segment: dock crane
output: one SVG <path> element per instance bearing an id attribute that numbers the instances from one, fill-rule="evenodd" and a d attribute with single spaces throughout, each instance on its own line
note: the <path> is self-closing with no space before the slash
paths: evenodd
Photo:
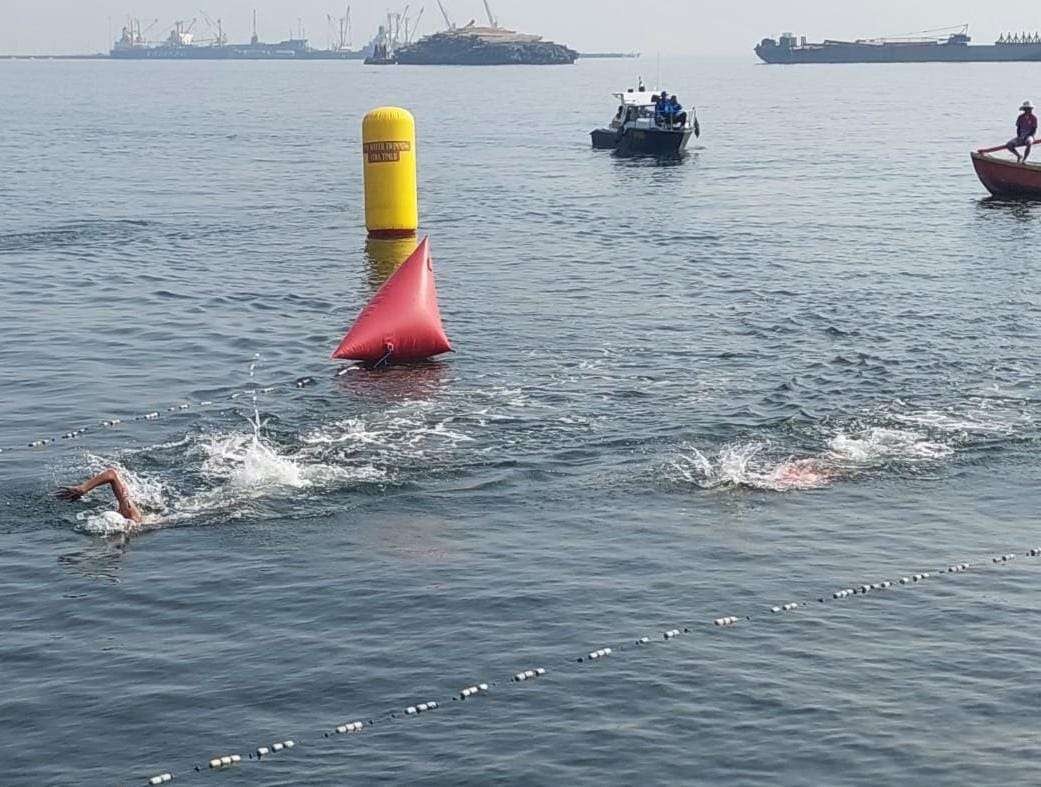
<path id="1" fill-rule="evenodd" d="M 160 19 L 156 18 L 142 30 L 138 19 L 137 24 L 137 38 L 139 43 L 145 43 L 145 37 L 158 23 Z"/>
<path id="2" fill-rule="evenodd" d="M 415 20 L 412 25 L 410 41 L 415 38 L 421 20 L 422 20 L 425 9 L 425 6 L 422 6 Z"/>
<path id="3" fill-rule="evenodd" d="M 335 36 L 335 39 L 331 39 L 330 48 L 337 50 L 345 50 L 350 48 L 351 38 L 350 34 L 351 16 L 351 8 L 349 2 L 345 9 L 345 14 L 343 17 L 335 18 L 330 14 L 326 14 L 331 34 Z"/>
<path id="4" fill-rule="evenodd" d="M 408 34 L 408 16 L 411 5 L 407 2 L 402 12 L 395 15 L 395 23 L 393 37 L 395 45 L 407 42 Z"/>
<path id="5" fill-rule="evenodd" d="M 222 46 L 227 43 L 227 39 L 223 32 L 221 19 L 218 18 L 215 23 L 204 10 L 200 9 L 200 12 L 211 34 L 216 33 L 214 40 L 214 45 L 218 46 Z"/>
<path id="6" fill-rule="evenodd" d="M 498 21 L 493 14 L 489 4 L 488 0 L 484 0 L 484 5 L 489 22 L 490 26 L 494 29 L 498 29 L 499 25 Z"/>
<path id="7" fill-rule="evenodd" d="M 456 25 L 452 21 L 447 12 L 441 0 L 436 0 L 439 7 L 445 22 L 449 30 L 456 30 Z"/>

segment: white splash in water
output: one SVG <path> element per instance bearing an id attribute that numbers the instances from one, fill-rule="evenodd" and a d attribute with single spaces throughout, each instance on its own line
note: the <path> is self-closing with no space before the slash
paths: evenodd
<path id="1" fill-rule="evenodd" d="M 813 458 L 794 459 L 790 457 L 781 461 L 773 461 L 760 457 L 768 447 L 767 443 L 750 442 L 725 446 L 721 448 L 715 460 L 711 460 L 696 448 L 691 447 L 670 466 L 679 474 L 680 479 L 706 489 L 725 487 L 741 487 L 773 491 L 788 491 L 818 489 L 829 485 L 835 473 Z"/>
<path id="2" fill-rule="evenodd" d="M 244 489 L 255 487 L 285 487 L 299 489 L 310 485 L 302 467 L 292 460 L 279 454 L 255 434 L 232 433 L 211 436 L 199 443 L 196 449 L 204 455 L 200 470 L 204 477 L 225 483 L 230 487 Z"/>
<path id="3" fill-rule="evenodd" d="M 304 477 L 303 469 L 296 462 L 279 454 L 262 439 L 263 423 L 260 416 L 257 400 L 257 387 L 252 383 L 259 358 L 257 354 L 249 368 L 253 412 L 252 417 L 247 419 L 252 428 L 252 435 L 238 433 L 214 437 L 200 445 L 206 456 L 202 466 L 203 475 L 225 480 L 233 488 L 289 488 L 298 489 L 309 486 L 311 482 Z"/>
<path id="4" fill-rule="evenodd" d="M 838 461 L 860 465 L 870 465 L 886 461 L 930 461 L 943 458 L 953 453 L 954 449 L 945 444 L 928 439 L 926 435 L 915 431 L 879 427 L 875 427 L 852 434 L 839 433 L 828 441 L 828 448 L 832 457 Z"/>
<path id="5" fill-rule="evenodd" d="M 990 435 L 1009 436 L 1024 428 L 1033 424 L 1033 418 L 1027 413 L 1013 407 L 981 401 L 976 401 L 945 410 L 929 410 L 915 413 L 893 412 L 890 417 L 899 422 L 941 432 L 962 435 Z"/>
<path id="6" fill-rule="evenodd" d="M 80 512 L 76 517 L 79 524 L 76 529 L 86 534 L 101 536 L 111 536 L 133 532 L 139 529 L 139 525 L 134 521 L 125 518 L 115 510 L 108 510 L 100 512 Z"/>

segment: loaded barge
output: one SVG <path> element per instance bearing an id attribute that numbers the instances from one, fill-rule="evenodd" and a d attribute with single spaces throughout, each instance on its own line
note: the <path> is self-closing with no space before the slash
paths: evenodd
<path id="1" fill-rule="evenodd" d="M 1041 61 L 1041 35 L 1036 33 L 1004 34 L 992 45 L 973 45 L 966 25 L 945 36 L 863 39 L 851 41 L 826 40 L 815 44 L 786 32 L 777 40 L 765 38 L 754 49 L 758 57 L 768 64 L 849 63 L 985 62 L 1030 62 Z"/>
<path id="2" fill-rule="evenodd" d="M 578 52 L 555 42 L 543 40 L 541 36 L 524 34 L 496 26 L 480 27 L 472 23 L 464 27 L 446 30 L 427 36 L 396 51 L 395 58 L 398 64 L 411 65 L 552 65 L 574 64 L 578 56 Z"/>

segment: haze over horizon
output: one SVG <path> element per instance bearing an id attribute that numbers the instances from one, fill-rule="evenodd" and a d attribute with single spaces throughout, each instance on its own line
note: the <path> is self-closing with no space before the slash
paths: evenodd
<path id="1" fill-rule="evenodd" d="M 975 41 L 988 44 L 1004 31 L 1041 30 L 1041 12 L 1014 14 L 981 13 L 979 5 L 968 0 L 924 0 L 913 5 L 895 1 L 849 6 L 823 0 L 798 0 L 782 3 L 754 0 L 741 4 L 712 0 L 666 3 L 634 18 L 631 4 L 615 0 L 573 0 L 565 6 L 552 0 L 490 0 L 501 26 L 540 35 L 583 51 L 614 50 L 721 56 L 751 55 L 752 47 L 765 36 L 775 37 L 783 30 L 813 39 L 897 36 L 925 30 L 968 23 Z M 220 19 L 230 42 L 249 40 L 250 20 L 254 7 L 258 13 L 258 31 L 262 40 L 276 41 L 296 32 L 300 23 L 313 46 L 324 47 L 331 41 L 327 15 L 343 16 L 344 4 L 327 0 L 194 0 L 136 0 L 131 9 L 110 0 L 10 0 L 9 24 L 0 29 L 0 54 L 62 54 L 107 51 L 130 13 L 146 26 L 156 19 L 148 38 L 164 39 L 174 20 L 197 18 L 196 33 L 205 38 L 207 31 L 200 8 L 214 20 Z M 387 11 L 404 9 L 405 1 L 392 6 L 383 0 L 351 2 L 354 46 L 369 41 Z M 465 25 L 471 18 L 484 25 L 486 21 L 482 0 L 442 0 L 456 25 Z M 418 34 L 425 35 L 445 27 L 436 0 L 412 0 L 412 16 L 425 7 Z"/>

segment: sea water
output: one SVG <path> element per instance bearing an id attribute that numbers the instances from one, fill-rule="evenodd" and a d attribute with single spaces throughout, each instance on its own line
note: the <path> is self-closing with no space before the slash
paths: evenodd
<path id="1" fill-rule="evenodd" d="M 184 784 L 215 778 L 260 784 L 459 783 L 1031 783 L 1041 745 L 1035 720 L 1041 567 L 1021 558 L 1002 567 L 769 617 L 771 607 L 1038 545 L 1040 207 L 989 200 L 970 169 L 968 149 L 1008 138 L 1023 87 L 1019 65 L 757 67 L 751 57 L 729 62 L 664 59 L 665 87 L 696 106 L 704 133 L 684 161 L 627 160 L 591 150 L 587 133 L 614 114 L 612 92 L 634 84 L 642 62 L 584 61 L 570 68 L 368 69 L 357 63 L 0 62 L 0 201 L 0 419 L 0 671 L 0 783 L 134 783 L 170 771 Z M 406 105 L 418 118 L 422 221 L 431 238 L 442 311 L 457 352 L 431 364 L 336 376 L 327 356 L 387 270 L 363 240 L 359 140 L 363 112 L 385 103 Z M 114 519 L 107 489 L 73 505 L 53 500 L 52 491 L 114 465 L 147 512 L 141 529 Z M 194 765 L 293 738 L 295 751 L 217 775 L 195 774 Z M 321 732 L 434 700 L 439 710 L 328 744 Z M 549 665 L 545 676 L 463 702 L 444 702 L 465 687 Z M 588 670 L 574 660 L 608 645 L 615 651 Z M 710 621 L 733 616 L 739 624 L 717 631 Z"/>

